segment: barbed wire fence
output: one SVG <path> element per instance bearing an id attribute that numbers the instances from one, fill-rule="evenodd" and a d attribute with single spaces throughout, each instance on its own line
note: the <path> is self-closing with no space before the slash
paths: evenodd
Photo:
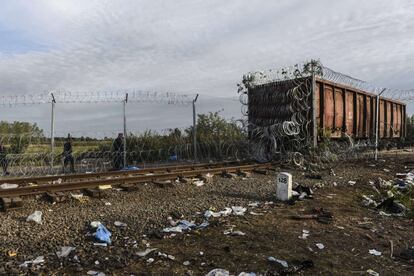
<path id="1" fill-rule="evenodd" d="M 12 175 L 42 175 L 46 174 L 69 173 L 71 168 L 64 169 L 62 150 L 68 134 L 70 134 L 73 148 L 72 156 L 74 161 L 76 172 L 99 172 L 113 169 L 115 159 L 117 154 L 112 147 L 114 139 L 119 132 L 123 132 L 125 149 L 122 151 L 125 168 L 157 166 L 168 164 L 218 161 L 227 160 L 239 160 L 247 157 L 241 145 L 245 144 L 245 139 L 229 137 L 232 135 L 210 135 L 208 139 L 194 132 L 194 126 L 165 128 L 160 130 L 139 131 L 128 128 L 128 113 L 126 107 L 135 103 L 143 103 L 169 105 L 187 108 L 189 116 L 193 107 L 192 114 L 197 120 L 196 103 L 196 95 L 188 95 L 166 92 L 167 93 L 137 91 L 78 93 L 63 91 L 54 91 L 38 95 L 2 96 L 0 100 L 0 108 L 10 108 L 33 105 L 51 106 L 52 111 L 50 120 L 51 124 L 50 135 L 38 131 L 13 133 L 9 132 L 0 132 L 0 143 L 9 147 L 13 147 L 24 150 L 10 151 L 2 158 L 7 159 L 7 171 Z M 60 104 L 77 104 L 79 103 L 93 104 L 100 103 L 115 103 L 123 106 L 124 127 L 122 131 L 109 130 L 79 131 L 68 126 L 65 131 L 58 131 L 54 130 L 55 118 L 54 108 L 58 109 Z M 121 124 L 121 116 L 118 120 Z"/>

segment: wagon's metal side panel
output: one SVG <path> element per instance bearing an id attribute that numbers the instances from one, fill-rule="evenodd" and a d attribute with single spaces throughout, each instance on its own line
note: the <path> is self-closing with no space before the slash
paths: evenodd
<path id="1" fill-rule="evenodd" d="M 403 133 L 402 132 L 402 106 L 398 104 L 395 104 L 395 109 L 394 113 L 395 123 L 394 128 L 395 134 L 394 132 L 394 137 L 402 137 Z"/>
<path id="2" fill-rule="evenodd" d="M 341 137 L 342 135 L 342 131 L 344 116 L 343 92 L 341 89 L 334 87 L 334 124 L 332 133 L 332 137 Z"/>
<path id="3" fill-rule="evenodd" d="M 362 94 L 357 93 L 356 95 L 357 99 L 356 102 L 357 104 L 356 109 L 357 107 L 356 122 L 357 120 L 356 132 L 354 136 L 355 137 L 364 137 L 364 113 L 364 98 Z"/>
<path id="4" fill-rule="evenodd" d="M 324 128 L 327 130 L 332 130 L 334 122 L 334 101 L 333 90 L 332 86 L 328 85 L 325 85 L 324 94 Z"/>
<path id="5" fill-rule="evenodd" d="M 350 135 L 353 135 L 354 123 L 354 96 L 352 92 L 347 90 L 345 93 L 346 115 L 346 133 Z"/>
<path id="6" fill-rule="evenodd" d="M 368 138 L 372 137 L 371 131 L 372 129 L 372 117 L 371 102 L 371 98 L 370 96 L 366 96 L 365 101 L 366 115 L 365 124 L 366 122 L 365 132 L 365 136 Z"/>
<path id="7" fill-rule="evenodd" d="M 380 138 L 384 138 L 384 133 L 385 127 L 384 129 L 385 121 L 385 116 L 384 107 L 385 105 L 384 100 L 380 100 L 379 107 L 379 136 Z"/>
<path id="8" fill-rule="evenodd" d="M 385 129 L 386 127 L 385 137 L 388 138 L 392 137 L 391 134 L 391 114 L 392 116 L 391 103 L 388 101 L 386 101 L 386 118 Z"/>

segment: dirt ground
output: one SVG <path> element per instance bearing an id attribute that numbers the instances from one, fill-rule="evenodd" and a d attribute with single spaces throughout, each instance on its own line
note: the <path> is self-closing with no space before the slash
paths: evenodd
<path id="1" fill-rule="evenodd" d="M 21 273 L 83 275 L 92 270 L 110 275 L 203 275 L 216 268 L 224 269 L 235 275 L 244 272 L 271 275 L 297 274 L 310 275 L 370 275 L 367 271 L 371 270 L 383 275 L 414 275 L 414 263 L 399 258 L 399 253 L 403 250 L 414 246 L 414 222 L 412 218 L 381 215 L 378 210 L 362 206 L 361 195 L 375 194 L 369 182 L 382 178 L 386 180 L 393 179 L 395 174 L 407 171 L 404 164 L 407 158 L 388 158 L 377 162 L 361 161 L 333 164 L 319 172 L 321 179 L 309 179 L 302 170 L 285 167 L 277 167 L 266 175 L 254 174 L 248 179 L 239 178 L 228 179 L 217 176 L 212 183 L 199 187 L 189 184 L 177 184 L 172 188 L 159 188 L 149 184 L 134 192 L 113 192 L 104 199 L 91 199 L 84 204 L 72 199 L 65 203 L 52 205 L 40 199 L 30 199 L 23 209 L 0 214 L 0 249 L 3 254 L 0 258 L 0 273 L 8 274 Z M 247 208 L 246 214 L 238 216 L 234 215 L 209 219 L 210 225 L 205 228 L 171 235 L 160 232 L 165 227 L 170 227 L 167 216 L 179 217 L 201 223 L 207 209 L 219 211 L 232 206 L 242 206 Z M 313 198 L 296 201 L 292 204 L 277 202 L 274 195 L 276 174 L 281 171 L 287 171 L 293 174 L 293 181 L 305 186 L 313 187 Z M 112 233 L 112 245 L 105 247 L 95 246 L 87 234 L 90 230 L 87 225 L 94 220 L 100 220 Z M 311 214 L 321 208 L 332 213 L 332 221 L 319 221 L 315 219 L 293 219 L 292 216 Z M 25 217 L 36 209 L 45 212 L 42 225 L 25 222 Z M 77 247 L 68 257 L 59 259 L 54 253 L 64 245 Z M 45 256 L 45 262 L 36 266 L 18 267 L 24 261 L 41 255 Z M 289 268 L 284 268 L 281 264 L 269 261 L 269 256 L 286 261 Z M 136 254 L 148 248 L 158 248 L 143 258 Z M 224 231 L 231 230 L 244 232 L 243 236 L 224 235 Z M 115 219 L 127 223 L 127 227 L 121 228 L 113 226 Z M 372 249 L 381 252 L 381 256 L 374 256 L 368 252 Z M 301 238 L 304 229 L 310 233 L 306 239 Z M 17 251 L 17 256 L 10 256 L 9 251 Z M 357 182 L 354 186 L 349 185 L 350 180 Z M 323 249 L 318 248 L 316 244 L 323 244 Z M 111 207 L 104 203 L 111 202 Z"/>

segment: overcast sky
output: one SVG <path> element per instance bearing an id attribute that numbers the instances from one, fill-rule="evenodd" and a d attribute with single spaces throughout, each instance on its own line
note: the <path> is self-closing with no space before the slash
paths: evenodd
<path id="1" fill-rule="evenodd" d="M 236 86 L 244 73 L 289 65 L 313 58 L 319 58 L 323 64 L 333 69 L 382 86 L 403 89 L 414 88 L 414 2 L 409 0 L 351 0 L 343 1 L 321 0 L 306 1 L 292 0 L 281 1 L 255 0 L 244 1 L 188 0 L 163 1 L 115 0 L 1 0 L 0 13 L 0 95 L 36 93 L 57 89 L 77 91 L 135 89 L 155 91 L 173 91 L 179 93 L 200 93 L 201 112 L 214 111 L 224 108 L 223 114 L 228 117 L 241 117 L 238 101 L 228 99 L 221 101 L 212 97 L 237 97 Z M 121 129 L 121 104 L 103 105 L 58 105 L 57 131 L 95 132 Z M 191 107 L 135 104 L 128 108 L 129 128 L 136 131 L 145 128 L 164 128 L 189 125 L 191 121 Z M 0 108 L 0 119 L 37 121 L 45 130 L 49 129 L 50 106 L 38 105 L 24 108 Z"/>

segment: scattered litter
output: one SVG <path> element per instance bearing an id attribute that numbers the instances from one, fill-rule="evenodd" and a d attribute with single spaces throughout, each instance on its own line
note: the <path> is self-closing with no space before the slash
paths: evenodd
<path id="1" fill-rule="evenodd" d="M 144 257 L 151 253 L 152 252 L 157 250 L 157 248 L 147 248 L 146 250 L 142 251 L 136 252 L 136 255 L 140 257 Z"/>
<path id="2" fill-rule="evenodd" d="M 302 235 L 297 237 L 300 239 L 304 239 L 302 240 L 308 239 L 306 238 L 310 235 L 308 230 L 302 230 Z"/>
<path id="3" fill-rule="evenodd" d="M 99 228 L 97 227 L 102 223 L 99 221 L 92 221 L 90 224 L 91 227 L 95 229 L 95 228 Z"/>
<path id="4" fill-rule="evenodd" d="M 369 274 L 367 275 L 376 276 L 377 276 L 381 275 L 377 272 L 371 269 L 368 269 L 366 272 Z"/>
<path id="5" fill-rule="evenodd" d="M 35 265 L 38 264 L 43 263 L 45 262 L 44 257 L 45 256 L 39 256 L 33 260 L 29 261 L 25 261 L 24 263 L 20 264 L 20 267 L 28 267 L 29 264 Z"/>
<path id="6" fill-rule="evenodd" d="M 114 224 L 116 227 L 126 227 L 127 225 L 128 224 L 119 221 L 115 221 Z"/>
<path id="7" fill-rule="evenodd" d="M 176 226 L 177 224 L 177 222 L 173 220 L 174 219 L 170 216 L 166 218 L 168 219 L 167 220 L 171 226 Z"/>
<path id="8" fill-rule="evenodd" d="M 99 191 L 100 190 L 105 190 L 110 189 L 113 187 L 110 185 L 102 185 L 98 186 Z"/>
<path id="9" fill-rule="evenodd" d="M 385 172 L 390 172 L 390 170 L 385 168 L 382 170 Z"/>
<path id="10" fill-rule="evenodd" d="M 195 186 L 199 187 L 204 185 L 205 184 L 203 180 L 194 180 L 193 183 Z"/>
<path id="11" fill-rule="evenodd" d="M 60 251 L 56 252 L 56 255 L 60 258 L 64 258 L 68 256 L 71 252 L 75 250 L 75 247 L 66 246 L 62 246 Z"/>
<path id="12" fill-rule="evenodd" d="M 255 216 L 260 216 L 265 214 L 261 213 L 259 213 L 251 211 L 251 212 L 248 213 Z"/>
<path id="13" fill-rule="evenodd" d="M 257 202 L 252 202 L 254 203 L 249 203 L 248 206 L 251 207 L 259 207 L 259 204 L 261 203 Z"/>
<path id="14" fill-rule="evenodd" d="M 243 207 L 239 206 L 232 206 L 231 208 L 233 212 L 233 214 L 240 216 L 240 215 L 244 215 L 247 209 Z"/>
<path id="15" fill-rule="evenodd" d="M 91 270 L 87 272 L 87 275 L 98 276 L 105 276 L 105 273 Z"/>
<path id="16" fill-rule="evenodd" d="M 26 220 L 28 222 L 33 221 L 39 224 L 43 223 L 42 222 L 42 212 L 40 211 L 35 211 L 35 212 L 28 216 Z"/>
<path id="17" fill-rule="evenodd" d="M 377 205 L 378 205 L 376 201 L 375 201 L 369 197 L 365 195 L 362 195 L 363 199 L 362 204 L 366 207 L 377 207 Z"/>
<path id="18" fill-rule="evenodd" d="M 107 247 L 108 244 L 106 243 L 93 243 L 94 246 L 98 246 Z"/>
<path id="19" fill-rule="evenodd" d="M 257 274 L 253 272 L 242 272 L 237 275 L 239 276 L 256 276 Z"/>
<path id="20" fill-rule="evenodd" d="M 10 250 L 8 251 L 7 252 L 7 256 L 9 257 L 13 257 L 17 256 L 17 252 L 15 251 Z"/>
<path id="21" fill-rule="evenodd" d="M 183 264 L 185 266 L 189 266 L 190 264 L 190 262 L 188 261 L 184 261 Z"/>
<path id="22" fill-rule="evenodd" d="M 243 236 L 247 235 L 243 232 L 238 230 L 234 231 L 231 229 L 232 230 L 227 230 L 223 232 L 224 235 L 237 236 Z"/>
<path id="23" fill-rule="evenodd" d="M 214 269 L 207 273 L 205 276 L 228 276 L 230 275 L 229 271 L 225 270 L 226 269 L 217 268 L 215 269 Z"/>
<path id="24" fill-rule="evenodd" d="M 293 191 L 296 193 L 292 194 L 293 197 L 297 197 L 299 200 L 303 200 L 305 198 L 312 198 L 313 192 L 311 188 L 309 187 L 307 187 L 297 183 L 295 183 L 295 187 L 293 188 L 292 193 Z"/>
<path id="25" fill-rule="evenodd" d="M 0 189 L 14 189 L 19 187 L 19 185 L 17 184 L 13 184 L 5 183 L 0 185 Z"/>
<path id="26" fill-rule="evenodd" d="M 60 178 L 56 180 L 54 180 L 53 179 L 52 184 L 61 184 L 62 183 L 62 179 Z"/>
<path id="27" fill-rule="evenodd" d="M 120 170 L 123 171 L 133 171 L 138 170 L 141 168 L 134 166 L 126 166 L 128 167 L 124 167 L 124 168 Z"/>
<path id="28" fill-rule="evenodd" d="M 105 202 L 105 206 L 110 206 L 113 205 L 109 202 Z"/>
<path id="29" fill-rule="evenodd" d="M 387 213 L 383 211 L 381 211 L 380 210 L 379 215 L 385 216 L 389 216 L 388 217 L 392 216 L 392 214 Z"/>
<path id="30" fill-rule="evenodd" d="M 317 243 L 315 244 L 317 248 L 321 250 L 325 248 L 325 246 L 321 243 Z"/>
<path id="31" fill-rule="evenodd" d="M 354 181 L 350 180 L 349 182 L 348 180 L 348 184 L 351 186 L 355 185 L 356 183 L 356 181 Z"/>
<path id="32" fill-rule="evenodd" d="M 97 228 L 96 233 L 95 231 L 94 236 L 98 241 L 103 242 L 109 244 L 111 244 L 111 233 L 104 225 L 100 223 Z"/>
<path id="33" fill-rule="evenodd" d="M 148 260 L 147 258 L 147 263 L 150 264 L 155 261 L 154 258 L 149 258 Z"/>
<path id="34" fill-rule="evenodd" d="M 381 256 L 382 254 L 382 253 L 374 249 L 370 249 L 369 252 L 371 254 L 377 256 Z"/>
<path id="35" fill-rule="evenodd" d="M 82 193 L 78 194 L 76 194 L 70 193 L 70 196 L 75 199 L 77 200 L 81 200 L 83 198 L 83 194 Z"/>
<path id="36" fill-rule="evenodd" d="M 391 213 L 398 214 L 403 212 L 407 210 L 407 208 L 402 204 L 392 198 L 388 198 L 378 204 L 377 209 L 383 209 Z"/>
<path id="37" fill-rule="evenodd" d="M 386 181 L 381 178 L 378 178 L 377 185 L 379 186 L 378 188 L 384 189 L 391 188 L 392 186 L 392 181 Z"/>
<path id="38" fill-rule="evenodd" d="M 275 257 L 268 257 L 268 261 L 271 262 L 275 262 L 281 264 L 283 267 L 288 268 L 288 264 L 287 261 L 282 260 L 274 258 Z"/>
<path id="39" fill-rule="evenodd" d="M 186 220 L 182 220 L 180 221 L 179 221 L 178 225 L 174 227 L 168 227 L 163 229 L 163 232 L 168 233 L 181 233 L 184 231 L 192 229 L 190 228 L 195 228 L 197 225 L 192 222 L 190 222 Z"/>
<path id="40" fill-rule="evenodd" d="M 206 221 L 203 221 L 199 226 L 198 224 L 197 228 L 202 229 L 207 227 L 208 225 L 209 227 L 209 222 L 205 220 Z"/>
<path id="41" fill-rule="evenodd" d="M 219 212 L 215 212 L 210 210 L 205 211 L 204 215 L 208 220 L 211 217 L 218 218 L 216 217 L 226 216 L 230 215 L 232 212 L 233 211 L 232 208 L 230 208 L 226 207 L 225 210 Z"/>

